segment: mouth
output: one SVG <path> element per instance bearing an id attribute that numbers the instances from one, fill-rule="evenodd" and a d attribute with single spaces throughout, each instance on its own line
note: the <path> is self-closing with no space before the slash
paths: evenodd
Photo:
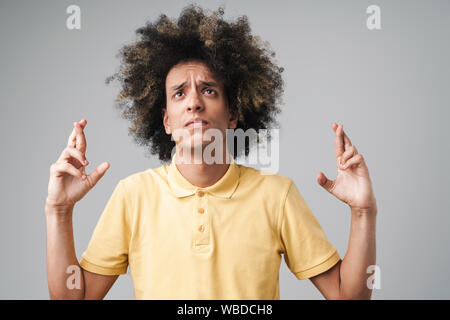
<path id="1" fill-rule="evenodd" d="M 195 128 L 199 127 L 203 127 L 209 124 L 207 121 L 203 120 L 192 120 L 194 121 L 190 121 L 184 126 L 187 127 L 191 127 Z"/>

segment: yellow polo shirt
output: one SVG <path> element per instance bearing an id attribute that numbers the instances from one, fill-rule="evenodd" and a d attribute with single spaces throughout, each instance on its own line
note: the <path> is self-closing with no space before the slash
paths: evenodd
<path id="1" fill-rule="evenodd" d="M 234 163 L 233 158 L 225 175 L 213 185 L 205 188 L 196 187 L 187 181 L 177 168 L 173 158 L 172 163 L 133 174 L 119 181 L 100 218 L 87 248 L 80 262 L 82 268 L 91 272 L 106 275 L 125 274 L 129 265 L 136 299 L 280 299 L 279 274 L 282 252 L 288 267 L 298 279 L 306 279 L 326 271 L 341 260 L 337 250 L 328 240 L 323 230 L 291 179 L 277 174 L 264 176 L 259 170 Z"/>

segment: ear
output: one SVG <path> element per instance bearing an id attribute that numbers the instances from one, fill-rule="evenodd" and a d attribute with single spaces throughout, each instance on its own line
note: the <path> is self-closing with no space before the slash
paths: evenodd
<path id="1" fill-rule="evenodd" d="M 235 129 L 237 126 L 238 117 L 237 115 L 237 111 L 233 109 L 229 109 L 229 115 L 230 113 L 229 122 L 229 126 L 228 124 L 229 129 Z"/>
<path id="2" fill-rule="evenodd" d="M 171 131 L 168 116 L 167 109 L 165 108 L 162 109 L 163 117 L 163 124 L 165 128 L 165 132 L 168 134 L 171 134 Z"/>

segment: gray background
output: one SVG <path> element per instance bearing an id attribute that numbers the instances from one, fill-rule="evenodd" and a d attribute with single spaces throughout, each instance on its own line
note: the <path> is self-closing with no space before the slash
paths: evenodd
<path id="1" fill-rule="evenodd" d="M 248 16 L 253 32 L 271 43 L 278 63 L 286 69 L 284 76 L 286 85 L 281 123 L 280 173 L 293 179 L 340 255 L 344 258 L 349 240 L 350 214 L 349 208 L 318 185 L 315 178 L 320 170 L 333 180 L 336 175 L 332 122 L 342 123 L 351 140 L 365 158 L 369 168 L 378 204 L 377 233 L 377 263 L 381 269 L 381 289 L 373 291 L 373 299 L 450 299 L 448 234 L 449 224 L 449 113 L 450 1 L 317 1 L 225 1 L 225 16 L 231 19 L 243 14 Z M 79 259 L 87 245 L 100 215 L 117 182 L 130 174 L 161 165 L 156 157 L 146 158 L 145 148 L 136 146 L 127 132 L 128 125 L 112 107 L 118 84 L 104 85 L 104 79 L 118 69 L 119 61 L 115 56 L 122 45 L 135 39 L 134 31 L 149 19 L 154 20 L 161 12 L 176 18 L 187 2 L 181 1 L 0 1 L 0 58 L 1 147 L 1 240 L 0 299 L 48 299 L 45 254 L 46 234 L 44 208 L 50 167 L 64 148 L 73 123 L 83 117 L 88 120 L 86 131 L 88 145 L 89 173 L 103 161 L 110 161 L 111 167 L 101 181 L 75 207 L 74 218 L 75 245 Z M 298 281 L 282 261 L 280 272 L 281 299 L 324 299 L 309 280 Z M 133 299 L 132 277 L 128 274 L 119 277 L 106 299 Z M 366 28 L 366 7 L 375 3 L 381 7 L 381 30 L 371 31 Z M 67 30 L 66 25 L 66 7 L 74 3 L 81 7 L 81 30 Z M 197 1 L 206 8 L 216 9 L 224 1 Z"/>

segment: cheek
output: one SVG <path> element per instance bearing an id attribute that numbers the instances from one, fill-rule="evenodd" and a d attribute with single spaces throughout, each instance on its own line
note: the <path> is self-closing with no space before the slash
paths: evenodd
<path id="1" fill-rule="evenodd" d="M 172 108 L 167 114 L 168 116 L 168 121 L 171 126 L 176 127 L 179 125 L 179 122 L 181 118 L 180 114 L 175 110 L 174 109 L 176 108 Z"/>

